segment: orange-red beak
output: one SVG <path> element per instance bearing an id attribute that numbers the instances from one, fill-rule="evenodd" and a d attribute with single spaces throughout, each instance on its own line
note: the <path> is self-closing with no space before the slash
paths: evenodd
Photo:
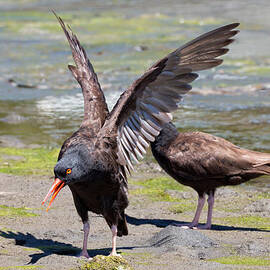
<path id="1" fill-rule="evenodd" d="M 65 184 L 65 182 L 60 180 L 61 179 L 56 178 L 53 184 L 48 193 L 45 197 L 43 201 L 42 200 L 42 205 L 44 205 L 44 204 L 50 196 L 52 193 L 52 196 L 48 206 L 46 210 L 48 212 L 49 209 L 52 203 L 59 192 L 63 187 Z"/>

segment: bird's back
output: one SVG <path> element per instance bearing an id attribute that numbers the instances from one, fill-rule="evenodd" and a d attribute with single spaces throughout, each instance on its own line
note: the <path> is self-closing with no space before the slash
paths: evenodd
<path id="1" fill-rule="evenodd" d="M 222 138 L 205 133 L 199 132 L 191 132 L 179 133 L 172 124 L 167 124 L 160 134 L 155 142 L 151 145 L 153 154 L 163 169 L 170 175 L 181 183 L 192 187 L 196 190 L 209 189 L 224 185 L 235 185 L 264 174 L 270 174 L 270 154 L 257 152 L 241 148 Z"/>

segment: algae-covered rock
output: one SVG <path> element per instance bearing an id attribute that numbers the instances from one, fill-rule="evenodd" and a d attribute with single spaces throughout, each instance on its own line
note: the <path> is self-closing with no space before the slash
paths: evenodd
<path id="1" fill-rule="evenodd" d="M 133 268 L 129 266 L 127 261 L 121 257 L 115 256 L 107 256 L 97 255 L 90 261 L 82 264 L 81 269 L 82 270 L 133 270 Z"/>

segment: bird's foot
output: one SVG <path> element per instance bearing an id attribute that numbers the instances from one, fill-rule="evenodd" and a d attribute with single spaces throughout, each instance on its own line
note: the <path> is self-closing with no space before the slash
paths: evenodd
<path id="1" fill-rule="evenodd" d="M 186 229 L 201 230 L 210 230 L 211 228 L 211 224 L 210 226 L 206 224 L 202 225 L 193 225 L 191 224 L 187 226 L 182 226 L 182 228 Z"/>
<path id="2" fill-rule="evenodd" d="M 209 225 L 207 224 L 203 224 L 205 225 L 201 225 L 197 226 L 197 229 L 206 230 L 210 230 L 211 228 L 211 224 Z"/>
<path id="3" fill-rule="evenodd" d="M 181 228 L 186 229 L 195 229 L 196 231 L 197 227 L 196 226 L 186 225 L 182 226 L 181 227 Z"/>
<path id="4" fill-rule="evenodd" d="M 109 256 L 114 256 L 123 257 L 115 251 L 112 251 Z"/>
<path id="5" fill-rule="evenodd" d="M 77 257 L 84 257 L 88 259 L 88 260 L 92 260 L 92 256 L 91 258 L 86 250 L 82 250 L 78 255 Z"/>
<path id="6" fill-rule="evenodd" d="M 180 227 L 184 229 L 197 229 L 198 225 L 196 224 L 189 223 L 191 224 L 183 223 L 174 223 L 171 225 L 175 226 Z"/>

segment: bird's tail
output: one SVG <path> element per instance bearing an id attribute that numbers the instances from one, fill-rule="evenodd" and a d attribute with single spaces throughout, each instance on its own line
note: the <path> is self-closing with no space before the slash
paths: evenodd
<path id="1" fill-rule="evenodd" d="M 253 167 L 256 171 L 262 174 L 269 175 L 270 175 L 270 154 L 268 153 L 264 153 L 256 152 L 252 151 L 254 160 Z"/>
<path id="2" fill-rule="evenodd" d="M 264 175 L 270 175 L 270 163 L 266 163 L 268 164 L 264 164 L 256 166 L 255 165 L 256 171 L 257 171 Z"/>

